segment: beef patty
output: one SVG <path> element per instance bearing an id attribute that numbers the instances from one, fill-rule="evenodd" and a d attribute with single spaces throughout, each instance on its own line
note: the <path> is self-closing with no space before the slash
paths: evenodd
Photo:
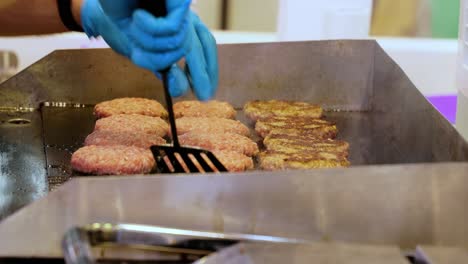
<path id="1" fill-rule="evenodd" d="M 119 114 L 97 120 L 95 126 L 95 131 L 100 131 L 105 130 L 109 131 L 132 132 L 139 132 L 147 134 L 151 134 L 163 137 L 167 135 L 169 130 L 169 125 L 162 119 L 158 117 L 147 116 L 135 114 L 129 115 L 123 114 Z"/>
<path id="2" fill-rule="evenodd" d="M 133 131 L 122 131 L 103 130 L 99 131 L 95 131 L 91 134 L 86 137 L 85 141 L 85 145 L 110 146 L 116 145 L 133 146 L 148 149 L 153 145 L 158 145 L 165 144 L 166 140 L 159 136 L 154 134 L 149 134 L 141 132 Z"/>
<path id="3" fill-rule="evenodd" d="M 228 171 L 233 172 L 239 172 L 247 170 L 253 169 L 254 167 L 253 159 L 243 154 L 239 153 L 235 151 L 214 151 L 213 153 L 220 162 L 225 166 Z"/>
<path id="4" fill-rule="evenodd" d="M 113 175 L 136 174 L 140 174 L 149 173 L 155 165 L 155 161 L 150 150 L 135 147 L 123 146 L 96 146 L 86 146 L 79 149 L 72 155 L 71 162 L 72 168 L 76 171 L 89 174 L 100 175 Z"/>
<path id="5" fill-rule="evenodd" d="M 158 102 L 154 100 L 143 98 L 121 98 L 103 102 L 96 105 L 94 109 L 94 114 L 99 118 L 106 117 L 119 114 L 137 114 L 158 117 L 166 118 L 168 114 L 164 107 Z"/>
<path id="6" fill-rule="evenodd" d="M 228 104 L 230 103 L 214 100 L 206 102 L 194 101 L 184 101 L 178 102 L 173 105 L 174 113 L 176 118 L 185 117 L 214 117 L 230 119 L 234 119 L 236 115 L 236 112 L 232 105 Z"/>
<path id="7" fill-rule="evenodd" d="M 249 128 L 244 125 L 240 121 L 229 119 L 214 117 L 183 117 L 176 120 L 177 132 L 179 135 L 184 134 L 193 130 L 197 130 L 201 133 L 205 133 L 209 134 L 214 133 L 224 133 L 228 132 L 246 136 L 250 136 Z"/>

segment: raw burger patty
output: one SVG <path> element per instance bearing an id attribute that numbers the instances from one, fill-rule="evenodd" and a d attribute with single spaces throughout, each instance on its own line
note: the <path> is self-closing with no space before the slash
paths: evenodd
<path id="1" fill-rule="evenodd" d="M 106 117 L 119 114 L 138 114 L 150 116 L 166 118 L 168 114 L 164 107 L 158 102 L 154 100 L 143 98 L 121 98 L 103 102 L 96 105 L 94 109 L 94 114 L 99 118 Z"/>
<path id="2" fill-rule="evenodd" d="M 178 118 L 185 116 L 190 117 L 214 117 L 230 119 L 235 119 L 236 112 L 232 105 L 226 102 L 223 102 L 214 100 L 206 102 L 194 101 L 183 101 L 175 103 L 173 106 L 175 117 Z"/>
<path id="3" fill-rule="evenodd" d="M 213 117 L 183 117 L 176 120 L 177 131 L 178 135 L 184 134 L 195 129 L 201 133 L 223 133 L 228 132 L 246 136 L 250 135 L 249 129 L 243 124 L 239 121 L 229 119 Z"/>
<path id="4" fill-rule="evenodd" d="M 155 165 L 154 159 L 150 150 L 148 150 L 136 147 L 122 146 L 86 146 L 79 149 L 72 155 L 71 164 L 73 169 L 83 173 L 99 175 L 112 175 L 135 174 L 140 174 L 149 173 Z"/>
<path id="5" fill-rule="evenodd" d="M 115 115 L 97 120 L 95 126 L 95 131 L 101 131 L 105 130 L 109 131 L 130 132 L 138 132 L 142 133 L 155 135 L 160 137 L 164 137 L 168 134 L 169 126 L 164 120 L 158 117 L 154 117 L 134 114 L 130 115 L 121 114 L 119 115 Z"/>
<path id="6" fill-rule="evenodd" d="M 303 102 L 287 101 L 282 101 L 276 100 L 264 101 L 254 100 L 256 101 L 251 101 L 244 105 L 244 110 L 245 114 L 253 121 L 274 117 L 297 117 L 320 118 L 322 115 L 323 111 L 321 107 L 317 105 L 313 105 L 308 103 Z"/>
<path id="7" fill-rule="evenodd" d="M 254 167 L 253 159 L 252 158 L 240 153 L 233 151 L 215 151 L 213 153 L 221 163 L 225 166 L 228 171 L 233 172 L 239 172 L 247 170 L 253 169 Z"/>
<path id="8" fill-rule="evenodd" d="M 301 169 L 331 168 L 343 167 L 347 167 L 351 164 L 343 154 L 323 151 L 316 151 L 318 152 L 309 151 L 297 152 L 292 155 L 288 153 L 271 151 L 270 151 L 260 153 L 259 158 L 260 168 L 267 170 Z"/>
<path id="9" fill-rule="evenodd" d="M 266 137 L 270 132 L 275 131 L 278 133 L 287 134 L 296 134 L 300 133 L 304 135 L 308 135 L 313 136 L 317 138 L 332 138 L 336 137 L 337 131 L 336 125 L 332 123 L 325 120 L 319 119 L 296 117 L 287 118 L 281 117 L 275 117 L 271 118 L 257 121 L 255 125 L 255 131 L 262 137 Z"/>
<path id="10" fill-rule="evenodd" d="M 179 136 L 179 140 L 181 145 L 189 146 L 193 146 L 212 151 L 234 151 L 248 156 L 252 156 L 258 153 L 259 150 L 257 144 L 247 137 L 240 135 L 232 133 L 213 133 L 209 134 L 195 130 Z"/>
<path id="11" fill-rule="evenodd" d="M 95 131 L 91 134 L 86 137 L 85 142 L 86 146 L 92 145 L 105 146 L 119 145 L 139 147 L 141 148 L 148 149 L 153 145 L 158 145 L 165 144 L 166 140 L 159 136 L 152 134 L 146 134 L 142 132 L 128 131 L 122 131 L 103 130 L 99 131 Z"/>

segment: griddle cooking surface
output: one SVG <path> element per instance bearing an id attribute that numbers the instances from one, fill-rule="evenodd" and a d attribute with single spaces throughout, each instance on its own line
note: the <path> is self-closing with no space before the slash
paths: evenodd
<path id="1" fill-rule="evenodd" d="M 49 185 L 49 189 L 53 189 L 60 185 L 73 176 L 84 176 L 73 171 L 70 165 L 70 161 L 72 153 L 82 146 L 86 137 L 93 131 L 96 119 L 93 114 L 93 105 L 86 105 L 58 103 L 44 103 L 41 108 L 43 123 L 43 128 Z M 377 133 L 373 132 L 372 125 L 375 119 L 373 114 L 368 112 L 342 112 L 338 111 L 334 112 L 329 111 L 325 113 L 325 119 L 336 122 L 339 130 L 338 139 L 347 140 L 351 145 L 349 159 L 353 165 L 371 164 L 375 164 L 379 162 L 380 157 L 387 159 L 401 156 L 395 154 L 399 152 L 388 140 L 382 140 L 388 142 L 383 148 L 370 144 Z M 242 109 L 237 109 L 237 119 L 248 126 L 251 130 L 252 138 L 261 146 L 261 139 L 255 134 L 254 125 L 243 113 Z"/>
<path id="2" fill-rule="evenodd" d="M 68 104 L 63 105 L 49 104 L 43 104 L 41 109 L 43 124 L 43 132 L 45 149 L 47 164 L 47 170 L 49 185 L 49 189 L 51 190 L 62 184 L 70 178 L 73 174 L 70 163 L 72 153 L 82 146 L 87 135 L 93 131 L 95 122 L 93 114 L 93 106 L 88 106 Z"/>

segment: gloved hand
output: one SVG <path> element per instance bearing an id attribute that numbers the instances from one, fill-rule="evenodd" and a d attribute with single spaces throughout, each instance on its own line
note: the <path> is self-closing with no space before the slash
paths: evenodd
<path id="1" fill-rule="evenodd" d="M 157 72 L 170 66 L 169 77 L 169 89 L 172 96 L 179 96 L 185 93 L 191 86 L 199 100 L 208 100 L 214 95 L 218 82 L 218 71 L 217 52 L 215 40 L 207 28 L 194 13 L 190 12 L 190 0 L 165 0 L 168 14 L 163 18 L 156 18 L 145 10 L 137 9 L 138 0 L 86 0 L 82 7 L 81 16 L 83 27 L 89 37 L 102 36 L 109 46 L 119 53 L 129 58 L 134 63 L 153 72 L 160 77 Z M 184 72 L 176 63 L 185 56 L 186 66 Z"/>

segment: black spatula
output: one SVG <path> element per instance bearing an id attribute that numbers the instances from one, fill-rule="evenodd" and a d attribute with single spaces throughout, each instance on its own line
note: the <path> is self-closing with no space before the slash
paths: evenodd
<path id="1" fill-rule="evenodd" d="M 169 92 L 168 83 L 168 73 L 169 69 L 165 69 L 160 72 L 162 77 L 166 102 L 171 130 L 173 145 L 152 146 L 151 150 L 156 161 L 159 172 L 164 173 L 176 173 L 207 172 L 226 172 L 227 170 L 221 162 L 216 157 L 212 152 L 203 149 L 190 147 L 181 147 L 178 140 L 176 125 L 173 109 L 172 99 Z M 139 0 L 139 7 L 146 10 L 157 17 L 161 17 L 166 16 L 167 12 L 166 5 L 166 0 Z"/>

